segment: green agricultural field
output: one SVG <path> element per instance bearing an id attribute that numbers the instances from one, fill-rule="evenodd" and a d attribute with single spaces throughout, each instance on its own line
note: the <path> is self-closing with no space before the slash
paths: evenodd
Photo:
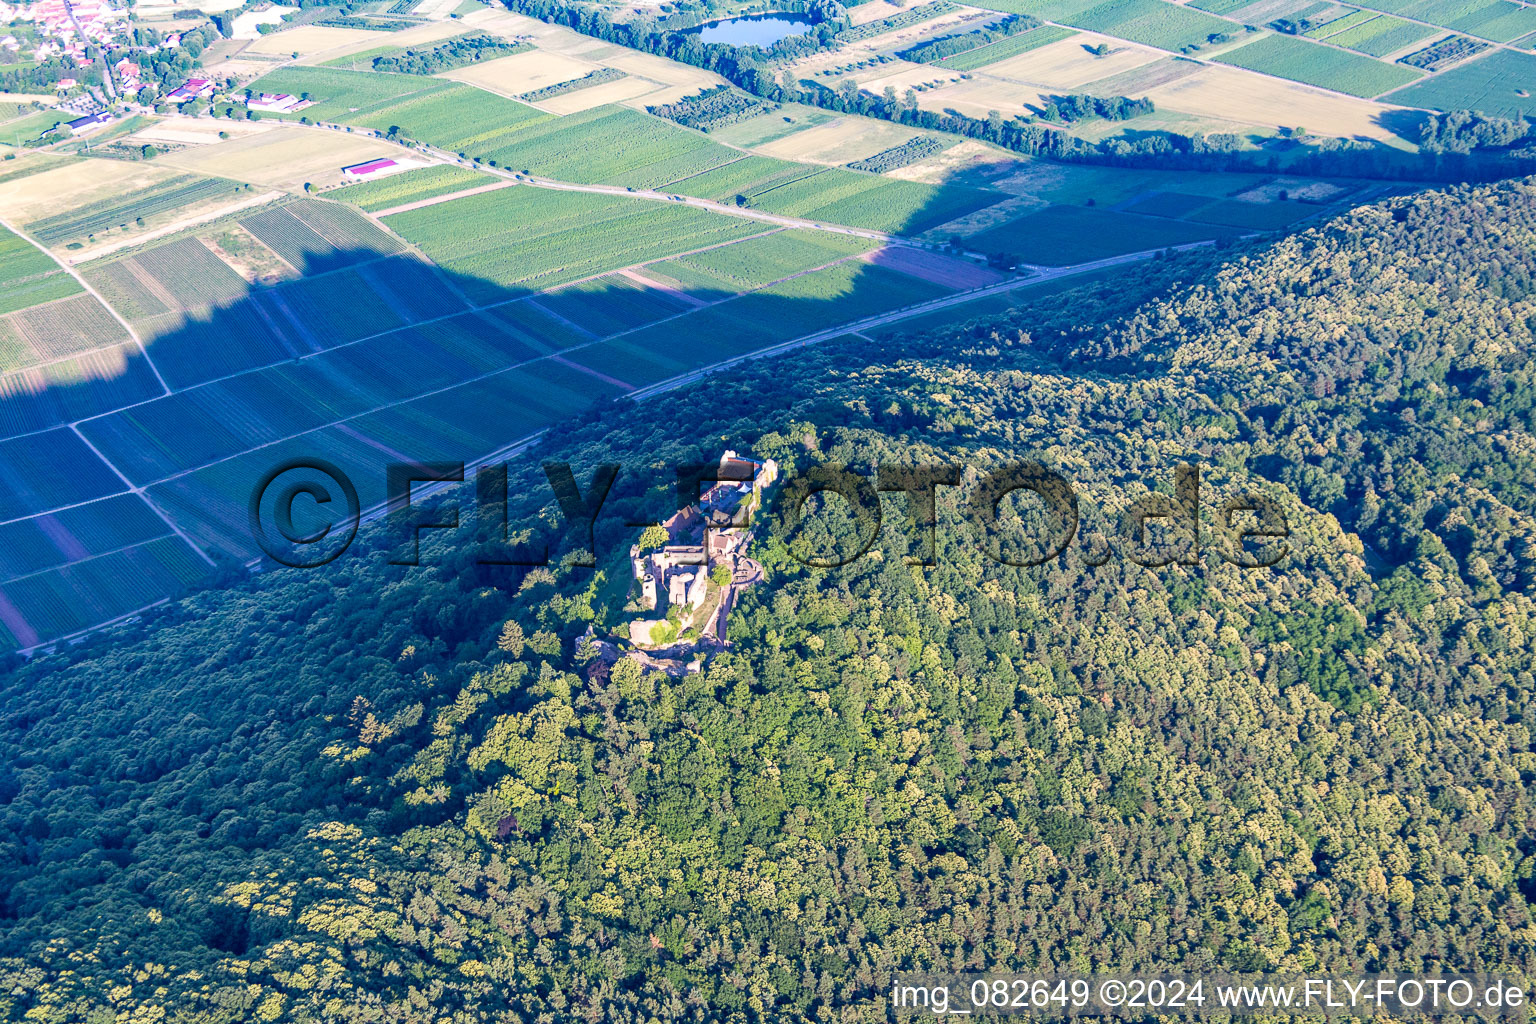
<path id="1" fill-rule="evenodd" d="M 168 528 L 137 495 L 120 495 L 90 504 L 58 511 L 46 527 L 37 520 L 25 520 L 0 526 L 0 582 L 67 564 L 71 557 L 53 539 L 61 536 L 69 539 L 62 547 L 105 552 L 169 535 Z"/>
<path id="2" fill-rule="evenodd" d="M 316 121 L 355 123 L 352 118 L 410 95 L 450 88 L 453 83 L 428 77 L 352 71 L 320 67 L 290 66 L 273 71 L 252 83 L 250 88 L 256 92 L 285 93 L 298 96 L 309 94 L 314 104 L 300 111 L 285 114 L 264 113 L 262 117 L 295 120 L 306 117 Z"/>
<path id="3" fill-rule="evenodd" d="M 8 144 L 19 148 L 35 141 L 54 141 L 53 139 L 41 140 L 40 137 L 58 124 L 72 120 L 74 116 L 55 110 L 46 110 L 30 113 L 0 125 L 0 143 Z"/>
<path id="4" fill-rule="evenodd" d="M 981 251 L 1008 253 L 1025 262 L 1054 266 L 1077 264 L 1116 255 L 1225 236 L 1234 232 L 1227 228 L 1105 211 L 1094 208 L 1053 206 L 1034 212 L 968 238 L 967 244 Z"/>
<path id="5" fill-rule="evenodd" d="M 1309 38 L 1324 39 L 1343 31 L 1357 27 L 1382 16 L 1379 11 L 1369 10 L 1354 10 L 1349 13 L 1312 29 L 1304 34 Z"/>
<path id="6" fill-rule="evenodd" d="M 174 593 L 207 574 L 208 568 L 187 545 L 178 538 L 170 537 L 73 563 L 66 568 L 48 570 L 6 582 L 2 587 L 6 598 L 36 634 L 32 639 L 61 636 L 136 610 Z"/>
<path id="7" fill-rule="evenodd" d="M 109 347 L 126 339 L 126 333 L 103 304 L 77 287 L 70 288 L 75 279 L 60 272 L 6 285 L 4 292 L 13 311 L 0 320 L 0 370 L 11 370 L 73 357 L 97 349 Z"/>
<path id="8" fill-rule="evenodd" d="M 1536 30 L 1536 7 L 1526 6 L 1506 0 L 1371 0 L 1368 7 L 1498 42 L 1509 42 Z"/>
<path id="9" fill-rule="evenodd" d="M 1211 59 L 1219 62 L 1360 97 L 1373 97 L 1419 79 L 1423 73 L 1401 65 L 1388 64 L 1366 57 L 1358 56 L 1300 38 L 1279 34 L 1266 36 Z"/>
<path id="10" fill-rule="evenodd" d="M 7 284 L 55 271 L 63 272 L 53 259 L 23 238 L 10 231 L 0 228 L 0 284 Z"/>
<path id="11" fill-rule="evenodd" d="M 370 71 L 373 58 L 397 54 L 403 52 L 401 47 L 384 45 L 376 47 L 346 56 L 336 58 L 323 62 L 318 66 L 329 68 L 338 68 L 356 71 Z"/>
<path id="12" fill-rule="evenodd" d="M 750 148 L 765 145 L 794 133 L 832 120 L 836 115 L 818 108 L 796 104 L 788 104 L 775 111 L 757 116 L 735 124 L 714 130 L 711 134 L 716 140 L 732 145 Z"/>
<path id="13" fill-rule="evenodd" d="M 182 175 L 148 187 L 102 200 L 29 223 L 26 229 L 43 244 L 54 247 L 139 220 L 223 196 L 233 197 L 249 187 L 222 179 Z"/>
<path id="14" fill-rule="evenodd" d="M 622 340 L 635 348 L 663 357 L 684 368 L 704 365 L 946 294 L 946 288 L 857 261 L 849 261 L 791 279 L 626 336 Z"/>
<path id="15" fill-rule="evenodd" d="M 1450 27 L 1478 36 L 1500 42 L 1512 41 L 1536 29 L 1536 7 L 1498 2 L 1479 7 L 1456 19 Z"/>
<path id="16" fill-rule="evenodd" d="M 588 280 L 536 297 L 534 303 L 573 324 L 594 338 L 611 336 L 671 317 L 694 308 L 696 304 L 672 291 L 646 286 L 628 277 L 616 274 Z"/>
<path id="17" fill-rule="evenodd" d="M 1536 116 L 1536 56 L 1509 50 L 1496 50 L 1391 94 L 1390 102 L 1441 110 L 1474 109 L 1487 114 L 1512 118 Z"/>
<path id="18" fill-rule="evenodd" d="M 500 180 L 492 176 L 461 167 L 440 165 L 409 170 L 378 181 L 362 183 L 326 192 L 325 198 L 352 203 L 369 212 L 373 212 L 469 189 Z"/>
<path id="19" fill-rule="evenodd" d="M 1120 208 L 1122 212 L 1179 219 L 1212 202 L 1212 197 L 1176 192 L 1166 192 L 1158 191 L 1141 198 L 1126 206 Z"/>
<path id="20" fill-rule="evenodd" d="M 1076 27 L 1095 31 L 1164 49 L 1177 51 L 1204 45 L 1210 36 L 1231 34 L 1239 29 L 1232 23 L 1208 14 L 1158 0 L 1110 0 L 1074 15 L 1058 19 Z"/>
<path id="21" fill-rule="evenodd" d="M 0 464 L 8 469 L 7 486 L 0 489 L 0 521 L 19 519 L 63 506 L 79 504 L 126 490 L 120 479 L 68 428 L 59 429 L 0 441 Z"/>
<path id="22" fill-rule="evenodd" d="M 509 288 L 541 289 L 761 232 L 762 224 L 692 208 L 617 196 L 516 187 L 486 193 L 388 217 L 389 226 L 417 245 L 435 262 L 466 279 L 461 284 L 474 300 L 484 302 L 510 297 Z"/>
<path id="23" fill-rule="evenodd" d="M 30 280 L 0 284 L 0 313 L 6 313 L 77 294 L 82 290 L 77 281 L 69 275 L 61 271 Z M 0 360 L 0 368 L 5 366 Z"/>
<path id="24" fill-rule="evenodd" d="M 516 133 L 508 144 L 482 155 L 503 167 L 572 182 L 609 184 L 653 188 L 742 158 L 740 153 L 662 119 L 617 106 L 602 106 L 580 113 L 536 123 Z"/>
<path id="25" fill-rule="evenodd" d="M 969 72 L 1070 37 L 1076 34 L 1075 30 L 1053 25 L 1045 25 L 1038 28 L 937 61 L 937 66 L 956 71 Z"/>
<path id="26" fill-rule="evenodd" d="M 1230 15 L 1243 7 L 1248 6 L 1251 0 L 1192 0 L 1186 6 L 1217 15 Z"/>
<path id="27" fill-rule="evenodd" d="M 667 184 L 665 190 L 721 202 L 731 202 L 739 195 L 751 200 L 782 186 L 810 178 L 823 172 L 825 168 L 753 155 Z"/>
<path id="28" fill-rule="evenodd" d="M 646 269 L 647 274 L 664 275 L 691 292 L 702 294 L 743 291 L 764 286 L 788 276 L 872 249 L 879 243 L 854 236 L 815 231 L 788 230 L 746 240 L 652 265 Z"/>
<path id="29" fill-rule="evenodd" d="M 1377 57 L 1382 57 L 1402 49 L 1420 40 L 1436 34 L 1436 29 L 1387 15 L 1382 15 L 1327 37 L 1328 43 Z"/>
<path id="30" fill-rule="evenodd" d="M 928 185 L 838 169 L 829 169 L 817 175 L 790 182 L 752 196 L 752 206 L 776 213 L 824 222 L 915 235 L 1001 200 L 1000 194 L 958 187 Z"/>
<path id="31" fill-rule="evenodd" d="M 395 129 L 406 138 L 423 141 L 440 148 L 477 157 L 487 155 L 515 138 L 519 132 L 534 124 L 556 120 L 553 116 L 522 103 L 466 85 L 452 84 L 445 88 L 407 96 L 346 115 L 342 121 L 383 132 Z"/>
<path id="32" fill-rule="evenodd" d="M 1289 201 L 1278 201 L 1258 203 L 1235 200 L 1220 200 L 1203 207 L 1188 216 L 1187 220 L 1250 230 L 1279 230 L 1320 213 L 1320 207 Z"/>

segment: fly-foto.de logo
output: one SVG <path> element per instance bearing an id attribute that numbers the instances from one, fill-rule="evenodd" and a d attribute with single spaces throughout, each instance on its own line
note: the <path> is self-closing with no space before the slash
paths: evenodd
<path id="1" fill-rule="evenodd" d="M 819 464 L 781 477 L 773 460 L 758 461 L 729 452 L 718 461 L 675 466 L 678 515 L 696 514 L 702 532 L 768 530 L 798 562 L 813 568 L 836 568 L 866 555 L 886 529 L 901 529 L 907 538 L 910 564 L 936 565 L 940 489 L 961 488 L 957 509 L 984 556 L 1003 565 L 1040 566 L 1072 553 L 1088 565 L 1101 565 L 1117 557 L 1145 567 L 1199 564 L 1207 552 L 1242 569 L 1277 567 L 1288 556 L 1290 529 L 1280 504 L 1265 495 L 1249 492 L 1203 502 L 1200 467 L 1183 462 L 1173 466 L 1172 494 L 1152 492 L 1133 500 L 1118 516 L 1113 536 L 1082 533 L 1078 492 L 1062 473 L 1039 462 L 1020 461 L 979 468 L 968 485 L 961 465 L 881 465 L 869 473 L 843 464 Z M 385 469 L 385 501 L 365 513 L 354 481 L 334 464 L 322 459 L 294 459 L 273 467 L 253 487 L 249 507 L 252 536 L 267 557 L 290 567 L 318 567 L 347 551 L 365 518 L 386 517 L 398 543 L 388 559 L 394 565 L 419 565 L 421 531 L 458 531 L 464 523 L 463 501 L 420 504 L 423 495 L 466 486 L 466 465 L 461 462 L 392 463 Z M 576 553 L 567 564 L 594 567 L 596 527 L 622 466 L 599 464 L 583 487 L 569 463 L 545 462 L 542 469 L 559 511 L 565 541 Z M 473 478 L 473 506 L 480 565 L 547 566 L 553 541 L 540 547 L 509 543 L 507 466 L 500 464 L 478 467 Z M 819 508 L 841 507 L 842 528 L 834 542 L 800 528 L 819 513 L 807 510 L 815 497 Z M 904 495 L 908 511 L 899 527 L 890 526 L 881 498 L 888 494 Z M 1009 513 L 1008 507 L 1030 509 L 1027 517 Z"/>

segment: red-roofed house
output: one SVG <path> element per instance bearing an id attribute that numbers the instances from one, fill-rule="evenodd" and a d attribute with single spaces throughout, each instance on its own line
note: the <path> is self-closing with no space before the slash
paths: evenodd
<path id="1" fill-rule="evenodd" d="M 408 168 L 393 159 L 381 158 L 342 168 L 343 175 L 348 180 L 356 181 L 373 180 Z"/>

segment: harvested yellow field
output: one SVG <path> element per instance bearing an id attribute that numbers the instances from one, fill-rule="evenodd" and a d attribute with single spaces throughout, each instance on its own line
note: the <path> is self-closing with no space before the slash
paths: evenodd
<path id="1" fill-rule="evenodd" d="M 469 26 L 473 29 L 507 37 L 530 36 L 540 48 L 558 48 L 545 46 L 545 41 L 561 38 L 562 34 L 586 39 L 572 30 L 550 25 L 538 20 L 503 10 L 487 8 L 470 13 L 460 20 L 459 24 Z"/>
<path id="2" fill-rule="evenodd" d="M 305 25 L 283 31 L 272 33 L 256 39 L 246 50 L 247 54 L 282 56 L 298 53 L 302 57 L 367 40 L 372 45 L 379 45 L 380 33 L 357 29 Z"/>
<path id="3" fill-rule="evenodd" d="M 1147 94 L 1160 109 L 1176 110 L 1243 123 L 1277 127 L 1304 126 L 1309 132 L 1336 137 L 1361 137 L 1393 143 L 1397 137 L 1379 123 L 1385 106 L 1363 99 L 1351 98 L 1235 68 L 1209 64 L 1194 75 L 1151 90 Z"/>
<path id="4" fill-rule="evenodd" d="M 474 85 L 508 96 L 513 96 L 545 86 L 579 78 L 595 70 L 597 65 L 560 54 L 537 49 L 449 71 L 439 76 Z"/>
<path id="5" fill-rule="evenodd" d="M 942 184 L 953 179 L 958 173 L 989 167 L 1001 169 L 1018 163 L 1018 158 L 1006 151 L 980 141 L 967 139 L 931 157 L 888 172 L 887 176 L 931 184 Z"/>
<path id="6" fill-rule="evenodd" d="M 212 145 L 221 143 L 220 132 L 236 138 L 277 130 L 272 123 L 229 120 L 218 121 L 188 117 L 169 117 L 134 134 L 129 138 L 136 143 L 164 143 L 182 145 Z"/>
<path id="7" fill-rule="evenodd" d="M 363 31 L 356 41 L 335 48 L 326 54 L 326 59 L 331 59 L 384 46 L 390 46 L 408 48 L 438 41 L 465 33 L 464 24 L 457 22 L 433 22 L 394 32 Z"/>
<path id="8" fill-rule="evenodd" d="M 763 155 L 789 160 L 839 165 L 862 159 L 905 142 L 919 134 L 909 127 L 869 118 L 842 117 L 792 134 L 756 148 Z"/>
<path id="9" fill-rule="evenodd" d="M 904 48 L 913 44 L 919 39 L 944 31 L 959 31 L 972 27 L 979 27 L 982 22 L 997 18 L 996 14 L 971 8 L 961 8 L 933 18 L 852 43 L 838 51 L 847 58 L 858 59 L 864 55 Z"/>
<path id="10" fill-rule="evenodd" d="M 0 91 L 0 105 L 8 104 L 27 105 L 35 102 L 50 106 L 58 100 L 54 94 L 37 94 L 15 93 Z"/>
<path id="11" fill-rule="evenodd" d="M 988 66 L 977 75 L 1042 86 L 1059 91 L 1073 89 L 1162 59 L 1165 55 L 1160 51 L 1088 32 L 1081 33 Z M 1111 52 L 1105 57 L 1096 57 L 1085 49 L 1102 43 L 1110 46 Z"/>
<path id="12" fill-rule="evenodd" d="M 129 224 L 128 232 L 113 232 L 108 239 L 86 249 L 68 252 L 66 258 L 67 263 L 78 265 L 103 257 L 117 251 L 181 232 L 191 227 L 217 220 L 246 209 L 262 206 L 285 196 L 281 191 L 253 189 L 236 193 L 145 219 L 143 224 Z"/>
<path id="13" fill-rule="evenodd" d="M 941 88 L 917 94 L 920 108 L 939 112 L 952 108 L 968 116 L 984 118 L 994 109 L 1007 117 L 1034 114 L 1048 102 L 1050 94 L 1061 90 L 974 75 L 971 79 L 952 83 Z"/>
<path id="14" fill-rule="evenodd" d="M 290 7 L 279 4 L 273 4 L 261 9 L 251 10 L 236 16 L 233 23 L 232 39 L 243 39 L 256 40 L 262 38 L 261 27 L 265 25 L 281 25 L 285 16 L 296 12 L 300 9 L 296 6 Z"/>
<path id="15" fill-rule="evenodd" d="M 621 79 L 582 89 L 541 101 L 536 105 L 553 113 L 563 115 L 582 111 L 606 104 L 642 99 L 654 105 L 655 100 L 651 98 L 658 90 L 656 83 L 641 78 L 627 76 Z"/>
<path id="16" fill-rule="evenodd" d="M 879 95 L 888 87 L 894 88 L 899 96 L 911 87 L 930 86 L 928 92 L 918 91 L 920 104 L 925 96 L 930 96 L 941 87 L 946 87 L 962 81 L 962 73 L 932 66 L 901 61 L 892 61 L 858 73 L 852 76 L 861 89 Z"/>
<path id="17" fill-rule="evenodd" d="M 587 59 L 615 68 L 633 76 L 649 79 L 664 85 L 679 86 L 689 86 L 695 89 L 726 83 L 725 79 L 713 73 L 638 51 L 614 46 L 593 52 Z"/>
<path id="18" fill-rule="evenodd" d="M 854 26 L 859 26 L 894 15 L 905 9 L 887 0 L 868 0 L 870 1 L 848 9 L 848 19 Z"/>
<path id="19" fill-rule="evenodd" d="M 0 216 L 17 223 L 26 223 L 105 199 L 111 199 L 131 191 L 149 186 L 176 176 L 176 172 L 155 162 L 129 162 L 101 159 L 85 159 L 0 184 Z"/>
<path id="20" fill-rule="evenodd" d="M 307 181 L 321 187 L 341 183 L 341 167 L 384 156 L 398 156 L 402 152 L 399 147 L 358 134 L 285 127 L 268 132 L 162 156 L 155 162 L 193 172 L 298 192 Z"/>
<path id="21" fill-rule="evenodd" d="M 263 56 L 246 59 L 237 57 L 215 62 L 204 61 L 203 70 L 206 75 L 215 79 L 233 78 L 239 81 L 250 81 L 272 70 L 284 58 Z"/>

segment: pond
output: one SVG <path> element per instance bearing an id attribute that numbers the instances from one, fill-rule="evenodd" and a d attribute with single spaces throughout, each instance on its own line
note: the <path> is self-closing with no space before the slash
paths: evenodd
<path id="1" fill-rule="evenodd" d="M 785 38 L 806 33 L 812 26 L 811 20 L 803 15 L 791 13 L 770 13 L 749 15 L 708 23 L 686 31 L 699 35 L 701 41 L 707 43 L 722 43 L 734 46 L 755 45 L 766 49 Z"/>

